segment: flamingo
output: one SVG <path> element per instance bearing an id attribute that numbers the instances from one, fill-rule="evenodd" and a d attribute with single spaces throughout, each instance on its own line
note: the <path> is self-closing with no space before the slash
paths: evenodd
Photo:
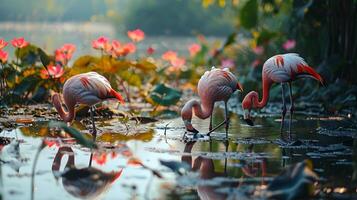
<path id="1" fill-rule="evenodd" d="M 54 106 L 63 120 L 68 123 L 72 121 L 75 117 L 75 105 L 79 103 L 80 104 L 84 104 L 90 106 L 91 117 L 93 129 L 93 138 L 96 138 L 96 129 L 94 119 L 94 113 L 93 107 L 94 105 L 107 99 L 116 98 L 120 103 L 124 103 L 123 97 L 117 92 L 112 88 L 108 80 L 103 76 L 95 72 L 87 72 L 89 73 L 84 73 L 73 76 L 66 81 L 63 87 L 63 92 L 64 102 L 67 109 L 67 112 L 63 109 L 59 94 L 57 93 L 52 96 L 52 102 Z"/>
<path id="2" fill-rule="evenodd" d="M 224 124 L 226 129 L 226 137 L 228 140 L 228 136 L 229 120 L 228 113 L 227 102 L 231 96 L 237 89 L 243 91 L 241 84 L 237 80 L 234 74 L 230 72 L 228 68 L 221 69 L 217 69 L 213 67 L 210 71 L 206 71 L 201 77 L 198 83 L 198 94 L 201 100 L 201 104 L 198 100 L 193 99 L 187 102 L 183 107 L 181 111 L 181 116 L 184 122 L 187 131 L 193 133 L 195 138 L 199 131 L 194 128 L 191 123 L 193 111 L 198 118 L 203 119 L 210 117 L 209 133 L 208 131 L 207 136 L 212 132 Z M 216 127 L 212 129 L 212 114 L 215 102 L 224 100 L 225 108 L 225 120 L 220 124 Z"/>
<path id="3" fill-rule="evenodd" d="M 276 55 L 270 58 L 264 63 L 262 71 L 263 97 L 259 102 L 259 96 L 256 91 L 252 91 L 248 93 L 245 97 L 242 102 L 242 106 L 244 113 L 244 119 L 249 125 L 253 126 L 253 122 L 251 118 L 250 113 L 251 109 L 254 108 L 260 109 L 264 107 L 267 103 L 269 99 L 269 92 L 270 88 L 273 83 L 280 83 L 282 88 L 282 116 L 280 132 L 283 133 L 285 115 L 287 110 L 284 98 L 285 97 L 284 88 L 284 83 L 288 83 L 289 88 L 290 104 L 289 136 L 289 140 L 291 136 L 291 125 L 292 117 L 294 109 L 294 104 L 292 96 L 292 92 L 291 83 L 295 80 L 301 78 L 307 77 L 312 78 L 318 81 L 323 85 L 323 80 L 321 76 L 312 68 L 306 63 L 302 57 L 295 53 L 287 53 L 289 54 Z"/>

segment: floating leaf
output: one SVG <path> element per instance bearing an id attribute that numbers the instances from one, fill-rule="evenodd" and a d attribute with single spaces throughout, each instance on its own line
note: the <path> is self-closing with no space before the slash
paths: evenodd
<path id="1" fill-rule="evenodd" d="M 92 141 L 87 139 L 77 130 L 71 127 L 68 127 L 65 123 L 61 122 L 53 122 L 53 121 L 49 123 L 49 127 L 57 127 L 62 129 L 66 132 L 70 134 L 73 138 L 75 138 L 78 143 L 86 147 L 91 148 L 96 148 L 96 144 Z"/>
<path id="2" fill-rule="evenodd" d="M 250 29 L 256 26 L 258 21 L 258 5 L 257 0 L 249 0 L 242 8 L 240 11 L 240 17 L 239 15 L 241 25 L 245 28 Z"/>
<path id="3" fill-rule="evenodd" d="M 26 124 L 35 122 L 34 121 L 34 119 L 32 118 L 18 118 L 14 121 L 17 123 L 21 123 Z"/>
<path id="4" fill-rule="evenodd" d="M 141 132 L 133 134 L 128 134 L 120 133 L 114 132 L 116 133 L 111 133 L 107 132 L 100 135 L 97 139 L 99 141 L 108 142 L 113 143 L 119 141 L 140 140 L 141 141 L 149 141 L 153 138 L 154 132 L 151 128 L 150 130 L 149 130 L 145 132 Z"/>
<path id="5" fill-rule="evenodd" d="M 175 105 L 180 99 L 182 94 L 181 93 L 181 92 L 175 89 L 168 87 L 163 84 L 159 84 L 155 86 L 150 95 L 151 98 L 154 102 L 159 104 L 165 106 Z"/>

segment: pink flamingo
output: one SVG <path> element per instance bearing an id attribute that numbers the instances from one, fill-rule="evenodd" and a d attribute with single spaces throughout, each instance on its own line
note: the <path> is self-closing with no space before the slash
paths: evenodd
<path id="1" fill-rule="evenodd" d="M 284 87 L 284 83 L 288 83 L 290 93 L 290 110 L 289 133 L 289 138 L 290 140 L 291 128 L 291 122 L 294 109 L 294 104 L 292 94 L 291 82 L 299 78 L 309 77 L 317 80 L 323 85 L 323 80 L 321 76 L 312 68 L 297 54 L 293 53 L 287 53 L 289 54 L 276 55 L 270 58 L 264 63 L 262 71 L 263 97 L 259 102 L 259 96 L 256 91 L 252 91 L 247 94 L 244 99 L 242 103 L 242 107 L 244 112 L 244 119 L 249 125 L 253 126 L 253 122 L 250 115 L 250 110 L 253 108 L 261 109 L 267 104 L 269 97 L 269 92 L 270 88 L 273 83 L 281 83 L 282 91 L 282 107 L 281 134 L 283 130 L 284 122 L 286 111 Z"/>
<path id="2" fill-rule="evenodd" d="M 72 121 L 75 117 L 75 105 L 79 103 L 80 104 L 84 104 L 90 106 L 92 124 L 93 126 L 93 138 L 97 137 L 96 136 L 96 130 L 94 121 L 93 108 L 94 105 L 107 99 L 114 98 L 118 99 L 120 103 L 124 103 L 123 97 L 117 92 L 112 88 L 108 80 L 103 76 L 95 72 L 89 72 L 87 73 L 80 74 L 70 77 L 65 83 L 63 87 L 63 92 L 64 102 L 66 106 L 68 112 L 64 111 L 60 98 L 60 95 L 57 93 L 52 96 L 52 102 L 59 114 L 62 119 L 67 123 Z"/>
<path id="3" fill-rule="evenodd" d="M 228 68 L 222 69 L 217 69 L 212 67 L 211 71 L 207 71 L 203 74 L 198 83 L 198 94 L 201 100 L 201 103 L 194 99 L 187 102 L 184 106 L 181 111 L 181 116 L 185 124 L 186 131 L 194 133 L 194 138 L 199 131 L 194 128 L 191 123 L 193 111 L 198 118 L 203 119 L 210 117 L 210 122 L 208 136 L 215 130 L 224 124 L 226 129 L 226 137 L 228 140 L 228 134 L 229 120 L 228 113 L 227 102 L 231 96 L 237 89 L 241 91 L 243 90 L 242 87 L 233 73 L 230 72 Z M 225 119 L 223 122 L 213 129 L 212 128 L 212 114 L 215 102 L 224 100 L 225 106 Z"/>

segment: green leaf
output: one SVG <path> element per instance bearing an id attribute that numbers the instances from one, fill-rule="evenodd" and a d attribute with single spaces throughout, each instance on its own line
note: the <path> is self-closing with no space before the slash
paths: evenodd
<path id="1" fill-rule="evenodd" d="M 25 92 L 34 90 L 39 80 L 40 79 L 33 77 L 35 76 L 30 76 L 21 80 L 21 81 L 14 89 L 14 93 L 15 93 L 20 96 L 24 94 Z"/>
<path id="2" fill-rule="evenodd" d="M 141 60 L 137 63 L 136 63 L 135 67 L 139 69 L 140 69 L 145 72 L 150 71 L 156 70 L 156 65 L 153 63 L 147 60 Z"/>
<path id="3" fill-rule="evenodd" d="M 150 97 L 153 101 L 161 105 L 166 106 L 175 105 L 180 99 L 182 94 L 181 93 L 181 92 L 175 89 L 168 87 L 163 84 L 160 84 L 156 85 L 152 92 L 151 91 Z"/>
<path id="4" fill-rule="evenodd" d="M 249 0 L 242 8 L 240 11 L 240 22 L 243 27 L 249 29 L 253 28 L 257 25 L 258 21 L 258 5 L 257 0 Z"/>
<path id="5" fill-rule="evenodd" d="M 123 71 L 122 70 L 119 74 L 120 77 L 124 80 L 130 85 L 138 87 L 141 87 L 142 83 L 141 78 L 139 75 L 132 72 L 130 72 L 127 70 Z"/>
<path id="6" fill-rule="evenodd" d="M 268 29 L 263 29 L 260 33 L 257 39 L 257 45 L 262 45 L 266 44 L 275 37 L 278 36 L 278 33 L 267 30 Z"/>
<path id="7" fill-rule="evenodd" d="M 234 43 L 235 43 L 236 39 L 235 41 L 236 37 L 236 34 L 237 36 L 236 32 L 234 32 L 229 35 L 228 36 L 225 41 L 225 45 L 224 43 L 223 48 L 224 48 Z"/>
<path id="8" fill-rule="evenodd" d="M 15 52 L 15 56 L 20 59 L 23 64 L 26 64 L 31 65 L 35 64 L 38 58 L 38 52 L 37 49 L 39 48 L 34 45 L 30 44 L 29 45 L 25 47 L 20 49 L 18 48 L 16 48 Z"/>
<path id="9" fill-rule="evenodd" d="M 74 138 L 75 138 L 78 143 L 86 147 L 91 148 L 97 148 L 96 144 L 92 141 L 87 139 L 77 130 L 75 128 L 69 127 L 64 123 L 62 122 L 56 122 L 52 121 L 49 123 L 49 127 L 55 127 L 63 129 L 63 130 L 69 134 Z"/>
<path id="10" fill-rule="evenodd" d="M 37 49 L 41 62 L 46 69 L 47 69 L 47 66 L 51 63 L 51 59 L 50 58 L 46 53 L 45 51 L 44 51 L 40 48 Z"/>
<path id="11" fill-rule="evenodd" d="M 97 60 L 99 60 L 95 57 L 90 55 L 85 55 L 83 56 L 82 56 L 76 59 L 74 63 L 73 64 L 72 68 L 77 68 L 81 69 L 82 68 L 86 68 L 91 64 Z"/>

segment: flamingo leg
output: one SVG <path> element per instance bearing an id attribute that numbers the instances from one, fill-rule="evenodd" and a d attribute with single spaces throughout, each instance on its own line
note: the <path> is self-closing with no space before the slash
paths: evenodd
<path id="1" fill-rule="evenodd" d="M 90 112 L 92 123 L 93 131 L 92 129 L 93 142 L 94 140 L 95 142 L 97 133 L 94 119 L 94 110 L 92 105 L 90 108 Z"/>
<path id="2" fill-rule="evenodd" d="M 228 132 L 229 124 L 228 113 L 229 115 L 228 110 L 227 104 L 225 101 L 225 120 L 215 127 L 210 130 L 209 131 L 207 134 L 207 136 L 210 136 L 210 134 L 225 124 L 226 126 L 226 136 L 228 139 Z"/>
<path id="3" fill-rule="evenodd" d="M 290 106 L 290 112 L 289 127 L 289 141 L 291 138 L 291 128 L 292 118 L 294 110 L 294 103 L 292 95 L 292 91 L 291 82 L 289 82 L 289 89 L 290 103 L 291 103 Z"/>
<path id="4" fill-rule="evenodd" d="M 225 124 L 226 138 L 227 142 L 228 140 L 228 136 L 229 122 L 229 113 L 227 103 L 225 100 Z M 227 143 L 227 147 L 228 149 L 228 145 Z"/>
<path id="5" fill-rule="evenodd" d="M 210 117 L 209 131 L 213 130 L 212 129 L 213 121 L 213 112 Z"/>
<path id="6" fill-rule="evenodd" d="M 284 83 L 281 83 L 282 93 L 282 107 L 281 120 L 281 124 L 280 131 L 281 137 L 283 137 L 283 133 L 284 123 L 286 112 L 285 94 L 284 89 Z"/>

